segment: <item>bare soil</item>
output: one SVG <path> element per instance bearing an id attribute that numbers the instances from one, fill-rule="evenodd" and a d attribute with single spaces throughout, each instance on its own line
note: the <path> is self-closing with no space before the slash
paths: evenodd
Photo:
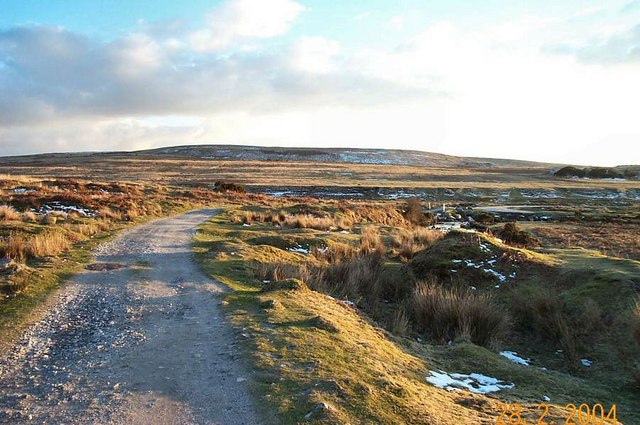
<path id="1" fill-rule="evenodd" d="M 218 212 L 214 210 L 199 210 L 171 218 L 159 220 L 128 230 L 115 240 L 99 247 L 96 253 L 96 264 L 116 264 L 120 267 L 96 266 L 79 274 L 56 294 L 56 302 L 43 318 L 28 329 L 20 341 L 0 359 L 0 423 L 24 423 L 209 424 L 260 424 L 248 391 L 252 376 L 241 362 L 236 349 L 236 336 L 223 317 L 217 296 L 225 290 L 224 285 L 208 279 L 192 260 L 191 242 L 196 226 Z"/>

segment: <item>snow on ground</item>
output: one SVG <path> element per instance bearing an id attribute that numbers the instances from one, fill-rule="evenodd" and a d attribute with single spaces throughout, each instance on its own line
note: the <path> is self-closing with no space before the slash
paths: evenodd
<path id="1" fill-rule="evenodd" d="M 96 215 L 93 210 L 73 205 L 64 205 L 57 201 L 52 202 L 47 204 L 43 204 L 37 212 L 43 214 L 47 214 L 54 211 L 61 211 L 67 213 L 71 212 L 75 212 L 82 216 L 87 217 L 95 217 Z"/>
<path id="2" fill-rule="evenodd" d="M 582 365 L 586 367 L 590 367 L 592 365 L 592 361 L 591 361 L 587 359 L 581 359 L 581 361 Z"/>
<path id="3" fill-rule="evenodd" d="M 515 363 L 527 366 L 529 366 L 530 359 L 525 359 L 517 355 L 517 353 L 512 351 L 503 351 L 499 353 L 499 354 L 504 357 Z"/>
<path id="4" fill-rule="evenodd" d="M 498 257 L 497 255 L 494 255 L 487 260 L 484 260 L 477 263 L 472 260 L 466 259 L 454 259 L 450 260 L 455 264 L 463 263 L 467 267 L 473 268 L 481 270 L 485 273 L 492 275 L 498 279 L 502 283 L 506 282 L 508 278 L 509 279 L 515 279 L 516 275 L 515 271 L 512 272 L 507 276 L 497 271 L 492 268 L 496 264 Z"/>
<path id="5" fill-rule="evenodd" d="M 473 393 L 480 394 L 485 394 L 502 390 L 514 388 L 514 384 L 506 384 L 496 378 L 491 377 L 481 374 L 476 373 L 468 374 L 449 373 L 441 371 L 430 371 L 430 376 L 425 379 L 436 387 L 445 389 L 448 391 L 466 389 Z"/>
<path id="6" fill-rule="evenodd" d="M 288 248 L 288 251 L 298 253 L 305 254 L 309 254 L 310 252 L 310 250 L 299 245 L 294 246 L 296 247 L 292 247 Z"/>
<path id="7" fill-rule="evenodd" d="M 13 192 L 17 194 L 21 194 L 32 193 L 36 192 L 35 190 L 22 187 L 18 187 L 13 189 Z"/>

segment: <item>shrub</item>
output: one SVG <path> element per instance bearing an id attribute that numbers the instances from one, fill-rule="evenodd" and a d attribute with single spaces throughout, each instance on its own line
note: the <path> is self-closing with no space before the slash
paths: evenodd
<path id="1" fill-rule="evenodd" d="M 480 212 L 474 212 L 472 217 L 477 223 L 484 224 L 491 224 L 495 222 L 495 220 L 494 216 L 488 213 L 483 211 L 478 211 Z"/>
<path id="2" fill-rule="evenodd" d="M 246 193 L 246 188 L 243 186 L 235 183 L 220 181 L 216 181 L 213 188 L 214 190 L 223 192 L 227 192 Z"/>
<path id="3" fill-rule="evenodd" d="M 419 199 L 415 198 L 407 199 L 403 216 L 406 220 L 415 225 L 422 226 L 426 226 L 430 225 L 434 223 L 434 219 L 432 215 L 424 213 L 422 204 Z"/>
<path id="4" fill-rule="evenodd" d="M 497 307 L 488 295 L 475 295 L 469 292 L 449 290 L 431 282 L 419 281 L 416 286 L 412 295 L 408 302 L 408 307 L 412 320 L 418 331 L 428 334 L 434 339 L 444 343 L 458 339 L 468 339 L 475 344 L 485 346 L 504 337 L 509 329 L 509 317 L 501 308 Z"/>
<path id="5" fill-rule="evenodd" d="M 587 172 L 583 169 L 578 168 L 573 166 L 566 166 L 556 171 L 554 174 L 557 177 L 578 177 L 582 178 L 586 177 Z"/>
<path id="6" fill-rule="evenodd" d="M 528 232 L 524 230 L 519 229 L 515 222 L 509 222 L 504 225 L 502 230 L 498 233 L 499 237 L 506 243 L 512 245 L 531 248 L 532 247 L 536 247 L 541 245 L 540 241 L 535 238 Z"/>
<path id="7" fill-rule="evenodd" d="M 9 221 L 15 220 L 19 220 L 20 218 L 20 214 L 14 209 L 10 206 L 6 205 L 1 205 L 0 208 L 0 220 Z"/>

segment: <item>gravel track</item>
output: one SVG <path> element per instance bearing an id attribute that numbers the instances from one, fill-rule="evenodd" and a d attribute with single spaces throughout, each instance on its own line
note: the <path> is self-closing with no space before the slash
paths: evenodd
<path id="1" fill-rule="evenodd" d="M 130 229 L 96 250 L 96 262 L 105 264 L 104 270 L 81 272 L 57 293 L 54 305 L 41 320 L 29 328 L 21 339 L 0 361 L 0 423 L 84 424 L 89 423 L 141 424 L 260 424 L 247 390 L 250 379 L 238 360 L 234 333 L 222 316 L 217 295 L 225 290 L 224 286 L 207 278 L 193 262 L 190 245 L 196 226 L 215 214 L 217 210 L 199 210 L 171 218 L 156 221 Z"/>

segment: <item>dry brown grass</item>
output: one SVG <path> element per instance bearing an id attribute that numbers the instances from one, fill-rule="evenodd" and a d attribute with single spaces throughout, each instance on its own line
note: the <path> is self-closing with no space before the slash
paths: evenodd
<path id="1" fill-rule="evenodd" d="M 640 224 L 634 223 L 582 223 L 578 225 L 564 224 L 531 225 L 527 227 L 536 237 L 542 240 L 545 246 L 578 247 L 597 250 L 608 255 L 640 260 Z"/>
<path id="2" fill-rule="evenodd" d="M 27 251 L 30 257 L 37 258 L 52 256 L 57 255 L 67 250 L 72 246 L 71 241 L 63 234 L 60 232 L 49 231 L 44 233 L 33 236 L 28 242 L 27 247 Z"/>
<path id="3" fill-rule="evenodd" d="M 0 205 L 0 220 L 7 221 L 20 220 L 21 216 L 20 215 L 15 209 L 10 206 L 6 205 Z"/>
<path id="4" fill-rule="evenodd" d="M 56 224 L 58 219 L 55 215 L 49 214 L 44 214 L 40 219 L 40 223 L 44 225 L 52 225 Z"/>
<path id="5" fill-rule="evenodd" d="M 411 313 L 412 321 L 418 330 L 430 335 L 433 339 L 441 343 L 459 340 L 468 340 L 478 345 L 487 346 L 493 342 L 501 339 L 507 334 L 509 327 L 509 319 L 504 310 L 496 306 L 488 295 L 477 295 L 467 292 L 445 289 L 436 283 L 423 281 L 417 283 L 412 296 L 408 303 L 408 309 Z"/>
<path id="6" fill-rule="evenodd" d="M 2 241 L 0 241 L 0 254 L 5 257 L 17 262 L 24 262 L 28 255 L 28 247 L 27 240 L 23 234 L 18 232 L 12 232 Z"/>
<path id="7" fill-rule="evenodd" d="M 301 274 L 301 267 L 290 263 L 282 262 L 259 262 L 253 265 L 253 272 L 257 279 L 261 281 L 279 281 L 291 278 L 299 278 Z"/>
<path id="8" fill-rule="evenodd" d="M 410 260 L 417 252 L 430 246 L 436 241 L 444 236 L 444 232 L 418 227 L 411 229 L 398 229 L 397 233 L 392 236 L 392 245 L 397 254 L 398 257 L 403 260 Z"/>
<path id="9" fill-rule="evenodd" d="M 25 211 L 24 213 L 23 211 L 22 217 L 23 221 L 29 223 L 36 223 L 38 220 L 37 216 L 34 212 L 30 211 Z"/>
<path id="10" fill-rule="evenodd" d="M 382 241 L 380 232 L 378 228 L 372 225 L 368 226 L 361 227 L 360 247 L 359 245 L 360 252 L 364 255 L 369 255 L 374 254 L 382 257 L 385 252 L 385 247 L 383 241 Z"/>
<path id="11" fill-rule="evenodd" d="M 394 279 L 386 270 L 384 264 L 384 259 L 377 252 L 362 254 L 354 258 L 330 264 L 325 267 L 312 270 L 311 276 L 307 282 L 308 286 L 315 291 L 326 293 L 338 298 L 351 300 L 370 311 L 376 310 L 379 304 L 397 301 L 405 297 L 409 290 L 410 282 L 408 281 Z"/>
<path id="12" fill-rule="evenodd" d="M 363 203 L 350 202 L 339 205 L 340 210 L 344 215 L 346 219 L 352 223 L 363 223 L 361 224 L 372 223 L 387 226 L 405 226 L 409 224 L 395 206 L 381 203 L 373 204 L 371 202 Z"/>
<path id="13" fill-rule="evenodd" d="M 112 209 L 108 207 L 102 207 L 98 212 L 98 217 L 104 220 L 117 221 L 121 220 L 122 219 L 122 215 L 119 211 L 115 211 Z"/>
<path id="14" fill-rule="evenodd" d="M 126 211 L 123 217 L 125 220 L 130 221 L 135 221 L 140 215 L 140 214 L 137 208 L 133 207 L 129 207 Z"/>
<path id="15" fill-rule="evenodd" d="M 293 216 L 286 217 L 284 224 L 288 227 L 295 228 L 300 228 L 320 230 L 325 231 L 331 230 L 337 228 L 334 218 L 324 217 L 319 217 L 300 215 L 295 215 Z"/>
<path id="16" fill-rule="evenodd" d="M 316 258 L 330 263 L 334 263 L 352 259 L 357 256 L 358 250 L 351 245 L 339 242 L 332 242 L 330 245 L 323 249 L 316 246 L 311 247 L 310 253 Z"/>
<path id="17" fill-rule="evenodd" d="M 563 348 L 563 353 L 569 364 L 577 364 L 579 357 L 577 349 L 576 332 L 580 330 L 583 324 L 576 325 L 570 323 L 566 307 L 560 299 L 551 292 L 543 290 L 540 290 L 522 297 L 515 299 L 512 304 L 512 308 L 518 320 L 529 327 L 538 335 L 549 341 L 560 344 Z"/>

